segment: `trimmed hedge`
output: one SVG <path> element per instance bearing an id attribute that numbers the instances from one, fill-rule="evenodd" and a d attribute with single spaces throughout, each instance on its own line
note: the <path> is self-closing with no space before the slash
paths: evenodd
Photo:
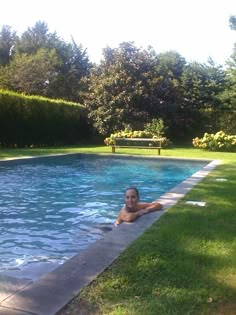
<path id="1" fill-rule="evenodd" d="M 74 144 L 78 143 L 80 140 L 88 138 L 91 131 L 91 128 L 88 122 L 86 108 L 80 104 L 59 100 L 55 100 L 37 96 L 28 96 L 10 91 L 4 90 L 0 90 L 0 145 L 5 147 L 14 146 L 29 146 L 34 145 L 38 146 L 51 145 Z"/>

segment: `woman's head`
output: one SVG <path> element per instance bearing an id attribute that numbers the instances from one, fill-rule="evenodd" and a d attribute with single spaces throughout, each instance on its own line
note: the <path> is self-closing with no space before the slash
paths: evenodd
<path id="1" fill-rule="evenodd" d="M 139 201 L 139 192 L 137 188 L 135 187 L 128 187 L 125 191 L 125 203 L 127 210 L 133 211 L 131 210 L 136 210 L 138 201 Z"/>
<path id="2" fill-rule="evenodd" d="M 126 192 L 130 190 L 135 192 L 139 200 L 139 192 L 137 188 L 132 186 L 131 186 L 127 188 L 126 187 L 125 193 L 126 195 Z"/>

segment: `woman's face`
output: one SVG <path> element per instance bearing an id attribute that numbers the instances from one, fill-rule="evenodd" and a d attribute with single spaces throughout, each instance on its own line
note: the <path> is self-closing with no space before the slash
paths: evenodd
<path id="1" fill-rule="evenodd" d="M 137 194 L 135 190 L 131 189 L 130 189 L 126 191 L 125 196 L 125 203 L 128 209 L 132 209 L 136 210 L 137 204 L 139 199 Z"/>

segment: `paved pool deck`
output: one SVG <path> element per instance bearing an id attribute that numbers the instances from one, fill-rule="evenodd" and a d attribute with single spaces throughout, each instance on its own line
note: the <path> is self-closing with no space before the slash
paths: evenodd
<path id="1" fill-rule="evenodd" d="M 132 223 L 124 223 L 117 227 L 112 226 L 111 231 L 105 233 L 103 237 L 93 244 L 58 267 L 51 265 L 43 266 L 38 272 L 26 272 L 27 278 L 22 274 L 20 278 L 9 275 L 0 275 L 0 315 L 54 315 L 60 310 L 87 285 L 97 277 L 102 272 L 134 241 L 148 228 L 165 213 L 168 209 L 174 205 L 189 191 L 207 175 L 221 162 L 217 160 L 210 162 L 204 167 L 166 193 L 157 200 L 163 204 L 163 210 L 144 215 Z"/>

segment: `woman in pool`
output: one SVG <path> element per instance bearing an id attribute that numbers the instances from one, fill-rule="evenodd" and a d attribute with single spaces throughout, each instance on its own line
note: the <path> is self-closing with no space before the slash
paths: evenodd
<path id="1" fill-rule="evenodd" d="M 162 209 L 162 204 L 156 201 L 148 203 L 146 202 L 139 202 L 139 193 L 137 188 L 135 187 L 130 187 L 126 189 L 125 194 L 125 204 L 123 208 L 121 209 L 119 214 L 115 222 L 115 226 L 120 224 L 124 221 L 127 222 L 131 222 L 135 220 L 138 217 L 142 215 L 153 211 L 160 210 Z"/>

